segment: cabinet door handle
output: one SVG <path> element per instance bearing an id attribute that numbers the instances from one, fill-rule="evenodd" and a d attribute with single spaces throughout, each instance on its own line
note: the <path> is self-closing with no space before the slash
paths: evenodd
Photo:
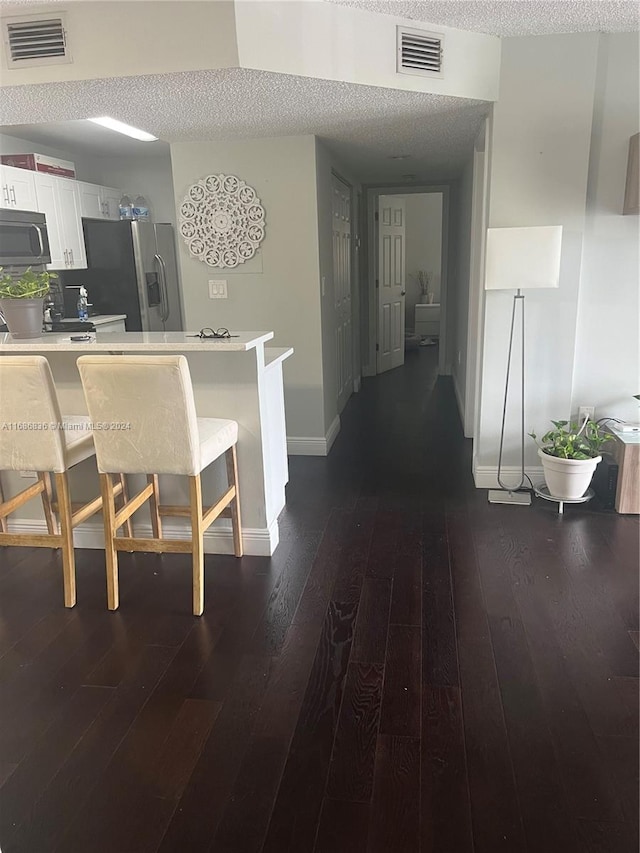
<path id="1" fill-rule="evenodd" d="M 14 205 L 17 205 L 15 190 L 14 186 L 11 186 L 9 192 L 10 192 L 11 200 Z"/>
<path id="2" fill-rule="evenodd" d="M 106 218 L 110 218 L 110 206 L 109 201 L 105 201 L 104 205 L 105 211 L 104 210 Z"/>
<path id="3" fill-rule="evenodd" d="M 10 200 L 8 188 L 8 185 L 3 185 L 2 189 L 3 189 L 4 200 L 7 205 L 11 204 L 10 203 Z"/>
<path id="4" fill-rule="evenodd" d="M 70 260 L 70 266 L 74 267 L 74 263 L 73 250 L 69 250 Z"/>
<path id="5" fill-rule="evenodd" d="M 69 264 L 68 251 L 64 249 L 65 266 L 68 266 Z"/>

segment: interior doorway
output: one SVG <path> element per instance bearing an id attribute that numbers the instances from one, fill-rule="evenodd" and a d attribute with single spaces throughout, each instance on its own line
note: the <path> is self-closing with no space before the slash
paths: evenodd
<path id="1" fill-rule="evenodd" d="M 447 282 L 448 213 L 449 198 L 448 186 L 434 186 L 378 188 L 368 190 L 369 230 L 368 273 L 368 319 L 369 361 L 366 376 L 394 369 L 404 363 L 405 350 L 421 346 L 439 346 L 439 373 L 449 373 L 446 360 L 447 344 L 446 304 Z"/>

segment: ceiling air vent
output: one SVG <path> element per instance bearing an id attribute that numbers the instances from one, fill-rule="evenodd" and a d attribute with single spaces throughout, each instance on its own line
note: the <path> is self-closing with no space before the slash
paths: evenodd
<path id="1" fill-rule="evenodd" d="M 4 37 L 8 67 L 12 68 L 63 63 L 71 61 L 66 42 L 66 35 L 63 15 L 45 16 L 27 16 L 19 18 L 8 18 L 3 20 Z"/>
<path id="2" fill-rule="evenodd" d="M 443 35 L 420 30 L 397 27 L 397 69 L 398 73 L 427 76 L 442 76 Z"/>

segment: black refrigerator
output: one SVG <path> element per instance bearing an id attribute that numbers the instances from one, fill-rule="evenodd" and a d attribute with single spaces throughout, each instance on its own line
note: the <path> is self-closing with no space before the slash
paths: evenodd
<path id="1" fill-rule="evenodd" d="M 86 270 L 62 271 L 60 275 L 65 307 L 65 317 L 75 316 L 79 285 L 83 284 L 87 289 L 92 314 L 126 314 L 126 331 L 181 331 L 183 327 L 173 225 L 138 221 L 115 221 L 82 219 L 88 266 Z"/>

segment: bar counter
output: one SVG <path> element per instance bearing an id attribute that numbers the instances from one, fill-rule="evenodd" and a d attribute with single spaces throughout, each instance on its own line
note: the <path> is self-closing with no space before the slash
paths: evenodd
<path id="1" fill-rule="evenodd" d="M 189 364 L 198 416 L 230 418 L 239 422 L 238 454 L 244 550 L 249 555 L 272 555 L 279 541 L 277 518 L 284 506 L 288 475 L 282 370 L 283 361 L 293 354 L 292 348 L 269 348 L 264 345 L 274 337 L 274 332 L 232 332 L 232 338 L 201 339 L 193 332 L 171 332 L 111 333 L 101 337 L 99 331 L 89 341 L 72 342 L 69 334 L 47 334 L 37 339 L 15 340 L 8 334 L 0 334 L 0 355 L 43 354 L 50 363 L 63 415 L 87 413 L 76 362 L 80 355 L 95 352 L 119 354 L 184 354 Z M 87 499 L 99 492 L 94 458 L 75 467 L 70 474 L 73 501 Z M 205 533 L 205 552 L 210 553 L 233 553 L 230 523 L 222 518 Z M 21 518 L 9 517 L 10 530 L 34 532 L 46 529 L 39 502 L 34 500 L 20 511 Z M 218 460 L 202 473 L 204 502 L 212 502 L 223 489 L 226 476 L 224 461 Z M 74 531 L 76 547 L 104 548 L 101 517 L 97 515 Z M 160 482 L 163 504 L 188 503 L 186 479 L 162 475 Z M 17 472 L 1 472 L 0 479 L 5 497 L 15 494 L 29 483 Z M 178 518 L 164 525 L 167 537 L 183 538 L 189 535 L 185 520 Z M 149 514 L 143 509 L 133 516 L 136 535 L 151 536 Z M 145 478 L 131 474 L 129 486 L 131 494 L 144 486 Z"/>

